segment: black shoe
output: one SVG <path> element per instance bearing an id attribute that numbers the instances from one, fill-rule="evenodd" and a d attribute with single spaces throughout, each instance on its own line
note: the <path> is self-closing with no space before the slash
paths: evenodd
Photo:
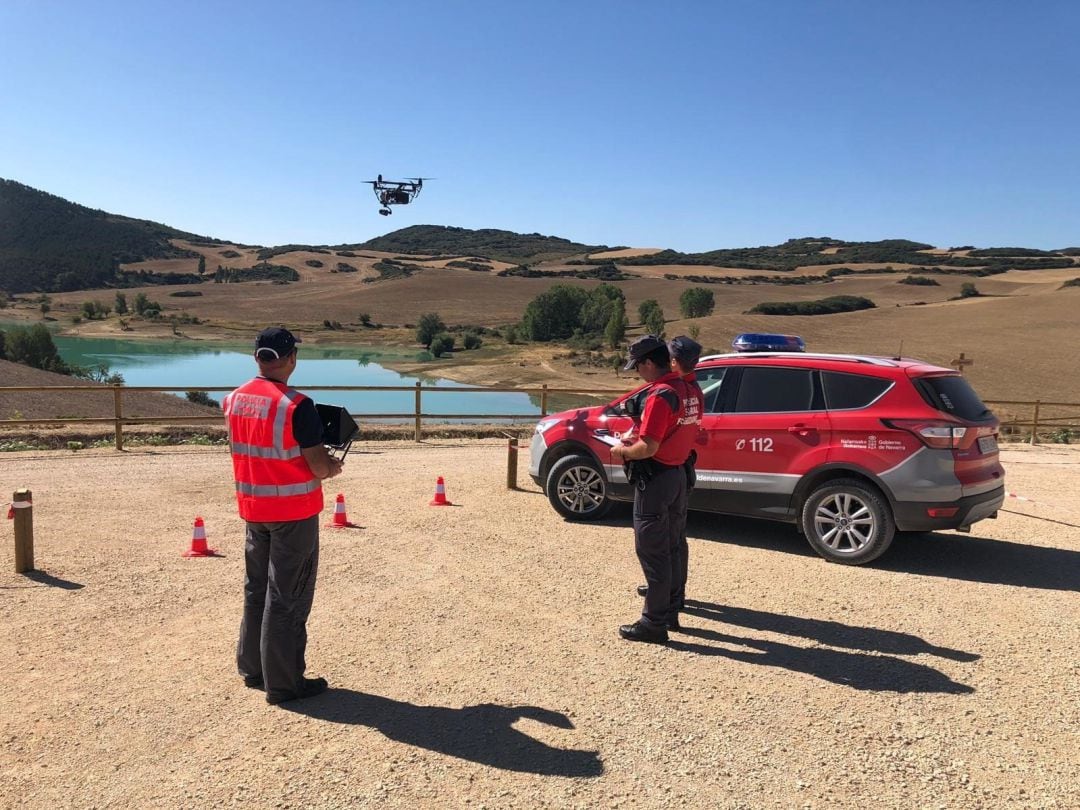
<path id="1" fill-rule="evenodd" d="M 673 631 L 681 631 L 682 627 L 677 613 L 670 615 L 667 621 L 667 629 Z"/>
<path id="2" fill-rule="evenodd" d="M 308 679 L 303 677 L 301 687 L 297 692 L 293 692 L 272 694 L 268 693 L 266 697 L 267 704 L 275 705 L 284 702 L 299 699 L 309 698 L 322 693 L 328 688 L 328 684 L 325 678 L 321 678 Z"/>
<path id="3" fill-rule="evenodd" d="M 666 627 L 654 628 L 639 621 L 632 624 L 620 626 L 619 633 L 622 638 L 633 641 L 640 641 L 644 642 L 662 644 L 668 642 L 668 633 Z"/>
<path id="4" fill-rule="evenodd" d="M 648 592 L 648 585 L 639 585 L 636 590 L 638 595 L 642 597 L 646 597 Z"/>
<path id="5" fill-rule="evenodd" d="M 254 676 L 245 676 L 243 680 L 246 687 L 261 690 L 264 688 L 264 682 L 261 675 Z"/>

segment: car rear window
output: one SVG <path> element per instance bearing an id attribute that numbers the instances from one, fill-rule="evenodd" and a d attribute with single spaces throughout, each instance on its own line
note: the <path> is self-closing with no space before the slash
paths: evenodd
<path id="1" fill-rule="evenodd" d="M 958 375 L 920 377 L 916 379 L 916 384 L 924 398 L 934 408 L 967 421 L 988 421 L 993 419 L 993 414 L 986 406 L 964 378 Z"/>
<path id="2" fill-rule="evenodd" d="M 880 397 L 891 385 L 891 380 L 854 374 L 822 371 L 821 376 L 827 408 L 831 410 L 848 410 L 864 408 Z"/>
<path id="3" fill-rule="evenodd" d="M 813 397 L 813 385 L 811 371 L 807 369 L 768 367 L 747 367 L 743 371 L 734 411 L 747 413 L 808 411 L 812 409 Z"/>

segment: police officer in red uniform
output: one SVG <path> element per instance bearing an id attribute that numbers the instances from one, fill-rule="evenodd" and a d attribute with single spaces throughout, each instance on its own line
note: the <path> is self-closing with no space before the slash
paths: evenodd
<path id="1" fill-rule="evenodd" d="M 225 397 L 222 407 L 227 420 L 239 512 L 247 524 L 245 554 L 246 571 L 244 609 L 237 652 L 238 670 L 248 687 L 265 689 L 267 702 L 273 704 L 319 694 L 328 687 L 325 678 L 305 678 L 306 623 L 312 606 L 318 565 L 319 515 L 323 507 L 322 480 L 340 474 L 343 462 L 332 457 L 322 443 L 322 426 L 313 400 L 288 386 L 288 380 L 296 368 L 298 338 L 282 327 L 268 327 L 257 336 L 255 354 L 260 374 Z"/>
<path id="2" fill-rule="evenodd" d="M 643 380 L 652 384 L 646 397 L 637 441 L 612 448 L 612 456 L 628 464 L 631 480 L 635 485 L 634 517 L 635 549 L 647 583 L 644 606 L 640 620 L 619 628 L 620 635 L 627 640 L 661 643 L 667 642 L 669 622 L 677 627 L 679 603 L 673 603 L 673 588 L 679 579 L 677 554 L 682 535 L 679 521 L 680 511 L 685 512 L 687 481 L 684 465 L 697 438 L 700 404 L 680 374 L 671 370 L 669 348 L 659 337 L 647 335 L 631 343 L 626 370 L 635 369 Z"/>
<path id="3" fill-rule="evenodd" d="M 693 418 L 698 430 L 696 445 L 704 444 L 706 437 L 700 427 L 704 406 L 704 395 L 697 382 L 694 370 L 702 352 L 701 345 L 688 336 L 677 336 L 667 343 L 671 361 L 671 370 L 679 374 L 688 387 L 687 416 Z M 692 450 L 684 466 L 687 477 L 687 496 L 678 509 L 678 528 L 680 540 L 673 552 L 673 578 L 671 603 L 674 609 L 673 615 L 668 622 L 668 629 L 680 630 L 678 612 L 683 610 L 688 569 L 688 559 L 689 549 L 686 537 L 687 510 L 689 497 L 696 480 L 695 467 L 697 456 L 696 450 Z M 648 585 L 639 585 L 637 591 L 640 596 L 646 596 Z"/>

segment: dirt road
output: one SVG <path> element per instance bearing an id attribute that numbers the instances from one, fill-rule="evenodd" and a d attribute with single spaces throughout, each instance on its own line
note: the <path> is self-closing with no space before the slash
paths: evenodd
<path id="1" fill-rule="evenodd" d="M 595 525 L 569 525 L 556 516 L 522 470 L 520 492 L 506 491 L 503 444 L 436 442 L 354 446 L 346 471 L 327 491 L 346 493 L 349 518 L 364 528 L 325 533 L 307 657 L 311 674 L 326 675 L 333 690 L 307 701 L 271 708 L 236 675 L 233 659 L 241 602 L 243 525 L 235 514 L 227 451 L 217 447 L 12 453 L 0 457 L 4 500 L 18 486 L 33 489 L 37 576 L 14 575 L 11 524 L 5 522 L 0 559 L 0 803 L 4 807 L 706 807 L 1062 808 L 1079 806 L 1080 608 L 1080 447 L 1008 447 L 1003 453 L 1010 490 L 1032 500 L 1009 499 L 999 520 L 979 523 L 972 533 L 901 538 L 874 568 L 848 568 L 822 562 L 790 527 L 706 516 L 691 518 L 691 603 L 682 633 L 666 648 L 622 642 L 615 627 L 637 617 L 639 572 L 626 513 Z M 220 559 L 183 559 L 195 515 L 202 515 Z M 429 508 L 437 474 L 445 476 L 453 508 Z"/>

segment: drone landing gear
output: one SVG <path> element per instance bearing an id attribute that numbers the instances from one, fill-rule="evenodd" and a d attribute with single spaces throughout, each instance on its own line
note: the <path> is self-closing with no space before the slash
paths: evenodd
<path id="1" fill-rule="evenodd" d="M 384 216 L 388 216 L 392 214 L 392 210 L 388 207 L 384 207 L 379 210 L 379 214 Z"/>

